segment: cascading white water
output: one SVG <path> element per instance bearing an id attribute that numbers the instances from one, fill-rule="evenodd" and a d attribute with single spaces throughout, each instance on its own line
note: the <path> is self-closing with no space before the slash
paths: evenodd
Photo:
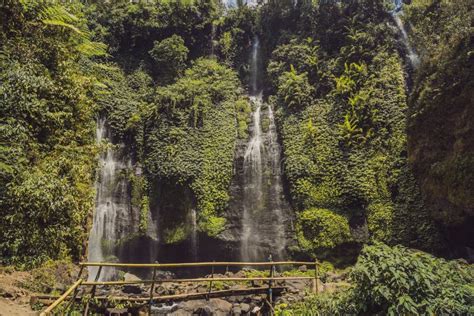
<path id="1" fill-rule="evenodd" d="M 237 5 L 238 1 L 236 0 L 222 0 L 222 2 L 226 8 L 229 8 L 234 7 Z M 247 5 L 248 6 L 256 6 L 259 4 L 259 1 L 257 0 L 243 0 L 242 3 Z M 260 2 L 261 3 L 267 2 L 262 0 Z"/>
<path id="2" fill-rule="evenodd" d="M 246 261 L 255 260 L 258 256 L 258 250 L 254 243 L 262 238 L 258 234 L 259 232 L 255 230 L 255 221 L 257 220 L 255 212 L 262 209 L 262 149 L 262 144 L 260 119 L 262 100 L 261 95 L 251 97 L 252 104 L 256 107 L 253 113 L 253 129 L 251 139 L 247 147 L 244 157 L 244 176 L 245 182 L 243 203 L 242 226 L 243 230 L 242 234 L 241 253 L 242 259 Z"/>
<path id="3" fill-rule="evenodd" d="M 268 134 L 268 155 L 270 159 L 272 173 L 272 183 L 273 207 L 272 211 L 275 217 L 274 227 L 276 228 L 275 235 L 275 243 L 274 243 L 276 252 L 279 258 L 283 258 L 283 254 L 286 247 L 286 241 L 285 230 L 286 232 L 285 214 L 283 214 L 284 201 L 284 196 L 281 169 L 281 148 L 278 142 L 277 131 L 272 107 L 269 105 L 268 110 L 269 125 Z"/>
<path id="4" fill-rule="evenodd" d="M 252 261 L 265 260 L 271 254 L 275 258 L 282 258 L 286 244 L 286 223 L 289 207 L 284 199 L 282 182 L 280 170 L 280 147 L 277 140 L 275 121 L 272 108 L 268 107 L 267 113 L 268 131 L 264 133 L 262 129 L 262 113 L 267 112 L 263 109 L 262 92 L 258 88 L 259 50 L 260 46 L 257 36 L 253 42 L 250 62 L 251 70 L 250 85 L 252 93 L 250 99 L 253 108 L 252 119 L 251 137 L 246 147 L 243 164 L 242 226 L 241 247 L 241 258 L 245 261 Z"/>
<path id="5" fill-rule="evenodd" d="M 251 79 L 250 77 L 251 83 L 251 92 L 254 96 L 258 94 L 258 67 L 259 67 L 258 63 L 259 59 L 260 43 L 259 39 L 256 35 L 255 37 L 252 45 L 251 60 Z"/>
<path id="6" fill-rule="evenodd" d="M 101 262 L 109 260 L 112 255 L 114 255 L 113 248 L 121 236 L 118 222 L 121 221 L 130 214 L 130 202 L 128 196 L 128 182 L 124 179 L 119 177 L 120 171 L 128 168 L 130 163 L 126 163 L 117 158 L 115 150 L 109 146 L 105 152 L 101 154 L 99 159 L 100 167 L 99 178 L 96 184 L 97 196 L 92 229 L 89 236 L 88 259 L 91 262 Z M 105 119 L 99 119 L 97 125 L 97 141 L 101 143 L 110 139 L 107 125 Z M 109 280 L 113 278 L 116 273 L 114 268 L 108 267 L 101 270 L 99 280 Z M 97 272 L 97 267 L 89 267 L 89 279 L 95 279 Z"/>
<path id="7" fill-rule="evenodd" d="M 191 227 L 191 235 L 190 233 L 191 241 L 191 253 L 194 261 L 196 262 L 198 258 L 198 235 L 197 218 L 197 214 L 195 209 L 191 209 L 190 215 Z"/>
<path id="8" fill-rule="evenodd" d="M 400 17 L 402 13 L 402 5 L 403 5 L 401 0 L 394 0 L 396 8 L 392 11 L 392 15 L 402 37 L 402 41 L 408 53 L 407 57 L 410 61 L 412 67 L 417 68 L 420 62 L 419 57 L 413 48 L 409 41 L 408 34 L 406 30 L 403 22 Z"/>

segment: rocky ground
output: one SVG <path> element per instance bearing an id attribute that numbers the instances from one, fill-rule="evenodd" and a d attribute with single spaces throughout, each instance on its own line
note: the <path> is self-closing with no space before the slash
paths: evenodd
<path id="1" fill-rule="evenodd" d="M 158 303 L 152 307 L 152 313 L 158 315 L 182 316 L 187 315 L 267 315 L 272 308 L 282 304 L 291 304 L 302 300 L 312 293 L 312 280 L 290 280 L 274 282 L 273 286 L 286 288 L 279 293 L 274 293 L 273 307 L 270 305 L 267 291 L 260 293 L 217 298 L 188 300 L 184 301 L 176 300 Z M 163 283 L 155 288 L 155 296 L 173 295 L 187 293 L 207 293 L 209 289 L 209 283 Z M 111 288 L 101 287 L 97 289 L 97 296 L 108 296 L 149 297 L 149 287 L 138 285 L 127 285 L 127 286 Z M 319 281 L 318 286 L 320 292 L 326 291 L 333 292 L 340 288 L 350 286 L 346 281 L 347 273 L 329 273 L 324 274 L 324 282 Z M 213 291 L 226 290 L 240 290 L 251 287 L 257 288 L 268 287 L 268 283 L 261 281 L 257 281 L 242 283 L 233 282 L 213 281 Z M 214 278 L 244 278 L 255 272 L 246 269 L 234 273 L 229 271 L 224 274 L 214 274 Z M 127 273 L 124 277 L 125 280 L 138 280 L 136 276 Z M 159 278 L 174 278 L 172 274 L 166 273 Z M 305 272 L 304 266 L 299 272 Z M 148 308 L 143 308 L 143 315 Z M 278 273 L 274 276 L 283 276 Z M 207 274 L 206 279 L 212 276 Z"/>
<path id="2" fill-rule="evenodd" d="M 206 299 L 205 297 L 191 300 L 183 300 L 177 299 L 156 303 L 152 308 L 152 315 L 170 315 L 174 316 L 195 315 L 266 315 L 274 307 L 283 304 L 289 304 L 300 301 L 312 293 L 312 280 L 291 280 L 274 282 L 273 286 L 285 289 L 274 293 L 273 307 L 270 304 L 267 291 L 242 295 Z M 42 287 L 37 284 L 38 278 L 35 273 L 13 271 L 4 268 L 0 273 L 0 316 L 14 315 L 32 315 L 36 314 L 29 305 L 31 297 L 35 295 L 32 289 Z M 127 285 L 123 286 L 99 286 L 96 290 L 96 297 L 102 297 L 107 296 L 135 298 L 149 298 L 150 287 L 142 285 Z M 168 282 L 156 286 L 154 292 L 155 297 L 191 293 L 209 293 L 209 283 L 178 283 Z M 246 282 L 233 282 L 213 281 L 212 291 L 235 290 L 268 287 L 268 283 L 260 281 Z M 345 273 L 329 273 L 323 276 L 323 282 L 319 281 L 318 285 L 320 291 L 334 291 L 341 287 L 349 286 L 346 282 L 347 277 Z M 134 315 L 148 315 L 148 305 L 142 303 L 142 307 L 132 304 L 126 305 L 122 304 L 121 308 L 106 306 L 99 307 L 96 311 L 101 313 L 114 312 L 120 315 L 126 315 L 130 312 Z M 245 269 L 237 272 L 227 272 L 223 274 L 214 274 L 214 278 L 243 278 L 260 272 Z M 67 286 L 65 281 L 58 280 L 52 287 L 58 293 L 65 291 Z M 140 280 L 134 274 L 126 273 L 122 278 L 127 281 Z M 175 276 L 168 272 L 163 272 L 158 278 L 174 278 Z M 90 293 L 90 287 L 82 289 L 79 295 L 84 295 Z M 302 267 L 299 272 L 304 273 L 306 268 Z M 42 308 L 38 304 L 35 309 Z M 278 272 L 275 276 L 281 276 Z M 211 274 L 205 277 L 210 278 Z"/>

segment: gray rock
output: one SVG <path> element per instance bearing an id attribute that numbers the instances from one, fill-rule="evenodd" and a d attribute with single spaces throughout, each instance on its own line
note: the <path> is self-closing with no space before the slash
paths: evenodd
<path id="1" fill-rule="evenodd" d="M 247 313 L 250 311 L 250 305 L 245 303 L 241 303 L 243 304 L 240 304 L 240 309 L 241 307 L 242 312 Z"/>
<path id="2" fill-rule="evenodd" d="M 238 305 L 237 307 L 233 307 L 232 311 L 233 315 L 241 315 L 242 313 L 242 311 L 240 307 Z"/>
<path id="3" fill-rule="evenodd" d="M 298 270 L 302 272 L 306 272 L 308 270 L 306 265 L 301 265 L 303 266 L 300 266 L 299 265 Z"/>
<path id="4" fill-rule="evenodd" d="M 135 275 L 127 272 L 128 273 L 125 273 L 124 277 L 124 281 L 128 281 L 126 282 L 133 281 L 141 281 L 141 279 Z"/>
<path id="5" fill-rule="evenodd" d="M 202 307 L 200 307 L 193 311 L 193 315 L 206 316 L 212 316 L 213 314 L 213 313 L 210 307 L 206 306 Z"/>
<path id="6" fill-rule="evenodd" d="M 138 286 L 132 285 L 125 285 L 124 287 L 123 285 L 122 291 L 123 293 L 132 294 L 140 294 L 142 293 L 142 289 Z"/>
<path id="7" fill-rule="evenodd" d="M 234 306 L 230 303 L 221 299 L 213 298 L 208 301 L 206 300 L 196 300 L 181 302 L 179 305 L 179 309 L 171 314 L 169 315 L 218 315 L 216 316 L 224 315 L 230 315 Z"/>

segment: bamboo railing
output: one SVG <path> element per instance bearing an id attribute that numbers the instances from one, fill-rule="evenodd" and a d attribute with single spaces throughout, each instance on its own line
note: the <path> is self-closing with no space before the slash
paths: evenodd
<path id="1" fill-rule="evenodd" d="M 84 311 L 84 315 L 88 314 L 91 299 L 95 297 L 96 286 L 114 286 L 140 284 L 151 284 L 149 298 L 133 298 L 130 300 L 148 302 L 150 312 L 154 297 L 154 291 L 155 285 L 168 282 L 175 283 L 209 282 L 209 290 L 206 297 L 226 292 L 226 291 L 220 291 L 212 292 L 213 282 L 217 281 L 232 282 L 238 282 L 261 281 L 268 282 L 268 299 L 271 304 L 273 300 L 273 283 L 277 281 L 298 280 L 312 280 L 312 290 L 315 294 L 319 291 L 318 286 L 318 262 L 288 261 L 279 261 L 273 262 L 270 257 L 270 262 L 210 262 L 188 263 L 151 263 L 147 264 L 123 263 L 85 262 L 80 263 L 80 270 L 77 281 L 62 295 L 59 297 L 40 314 L 40 316 L 52 315 L 54 309 L 66 301 L 67 297 L 73 294 L 66 308 L 67 309 L 75 303 L 78 290 L 80 286 L 91 286 L 90 297 L 88 300 Z M 153 269 L 152 280 L 114 281 L 99 281 L 103 267 Z M 270 267 L 270 277 L 244 277 L 214 278 L 214 267 L 233 267 L 245 267 L 249 266 L 260 267 Z M 211 276 L 206 278 L 160 279 L 156 279 L 156 272 L 161 269 L 178 268 L 190 268 L 193 267 L 211 267 L 212 271 Z M 287 265 L 299 266 L 303 265 L 314 266 L 314 276 L 298 276 L 274 277 L 275 266 L 289 266 Z M 99 267 L 93 281 L 85 281 L 81 278 L 84 268 L 92 266 Z M 192 298 L 204 295 L 203 293 L 176 294 L 175 298 Z M 251 291 L 251 288 L 245 290 Z M 231 294 L 233 291 L 227 291 Z"/>

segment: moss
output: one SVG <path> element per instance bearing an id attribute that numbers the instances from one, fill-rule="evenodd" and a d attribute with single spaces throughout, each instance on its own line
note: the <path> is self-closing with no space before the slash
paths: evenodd
<path id="1" fill-rule="evenodd" d="M 139 233 L 142 234 L 146 234 L 148 227 L 148 223 L 150 215 L 149 203 L 149 199 L 148 196 L 143 196 L 140 207 L 139 228 Z"/>
<path id="2" fill-rule="evenodd" d="M 245 99 L 241 98 L 235 102 L 235 108 L 237 124 L 238 137 L 241 139 L 247 139 L 248 137 L 248 126 L 251 120 L 250 115 L 250 114 L 252 110 L 250 104 L 247 99 Z"/>
<path id="3" fill-rule="evenodd" d="M 263 119 L 262 117 L 261 124 L 262 132 L 265 133 L 267 133 L 269 131 L 270 121 L 268 117 L 264 117 Z"/>
<path id="4" fill-rule="evenodd" d="M 243 98 L 240 83 L 235 72 L 212 59 L 198 59 L 175 84 L 158 89 L 154 113 L 149 123 L 146 146 L 145 168 L 151 178 L 159 182 L 168 179 L 171 186 L 178 187 L 191 191 L 198 214 L 199 229 L 211 236 L 215 236 L 224 229 L 225 220 L 220 216 L 226 209 L 229 198 L 228 189 L 232 175 L 233 168 L 234 146 L 237 137 L 246 137 L 246 126 L 249 110 L 248 101 Z M 185 220 L 185 216 L 181 216 L 181 220 Z"/>
<path id="5" fill-rule="evenodd" d="M 391 241 L 392 239 L 391 223 L 393 222 L 393 205 L 390 203 L 385 204 L 376 202 L 370 204 L 367 209 L 368 211 L 367 223 L 369 229 L 372 233 L 372 237 L 377 240 L 384 241 Z"/>
<path id="6" fill-rule="evenodd" d="M 147 192 L 146 193 L 147 187 L 147 182 L 145 177 L 140 175 L 137 175 L 132 172 L 131 171 L 128 177 L 130 183 L 131 189 L 131 204 L 132 206 L 137 208 L 141 208 L 143 199 Z"/>
<path id="7" fill-rule="evenodd" d="M 298 214 L 297 227 L 297 234 L 298 240 L 303 249 L 312 253 L 317 253 L 328 249 L 332 249 L 341 244 L 351 241 L 351 235 L 347 218 L 337 214 L 330 210 L 313 208 L 304 211 Z"/>
<path id="8" fill-rule="evenodd" d="M 164 240 L 162 241 L 166 244 L 171 244 L 178 243 L 183 241 L 187 239 L 188 234 L 186 229 L 184 225 L 181 225 L 171 229 L 169 228 L 165 228 L 163 235 Z"/>
<path id="9" fill-rule="evenodd" d="M 211 215 L 206 217 L 206 214 L 204 214 L 203 221 L 199 223 L 199 227 L 209 235 L 209 236 L 214 237 L 216 236 L 224 230 L 226 222 L 226 219 L 222 217 L 219 217 Z"/>

